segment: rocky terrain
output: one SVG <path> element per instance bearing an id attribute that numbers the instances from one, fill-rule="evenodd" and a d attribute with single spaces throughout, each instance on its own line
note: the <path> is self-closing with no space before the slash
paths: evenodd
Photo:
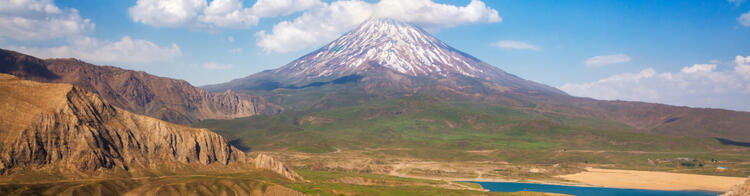
<path id="1" fill-rule="evenodd" d="M 127 170 L 133 167 L 146 168 L 173 163 L 209 165 L 213 164 L 228 165 L 232 163 L 244 163 L 248 161 L 244 153 L 229 145 L 223 137 L 207 129 L 198 129 L 170 123 L 156 119 L 131 113 L 106 103 L 95 94 L 69 84 L 50 84 L 21 80 L 3 73 L 0 77 L 0 108 L 3 112 L 0 117 L 0 123 L 2 139 L 0 143 L 0 171 L 4 174 L 12 173 L 17 168 L 66 168 L 75 171 L 94 171 L 117 168 Z"/>
<path id="2" fill-rule="evenodd" d="M 45 82 L 68 83 L 97 94 L 107 102 L 118 107 L 137 113 L 180 124 L 186 124 L 205 119 L 228 119 L 263 114 L 275 114 L 281 111 L 280 107 L 270 104 L 261 97 L 230 91 L 211 93 L 199 88 L 194 87 L 185 81 L 151 75 L 141 71 L 126 70 L 110 66 L 98 66 L 74 59 L 50 59 L 44 60 L 8 50 L 0 50 L 0 73 L 9 73 L 23 79 Z"/>
<path id="3" fill-rule="evenodd" d="M 744 182 L 746 183 L 738 184 L 732 187 L 730 191 L 724 192 L 726 193 L 721 194 L 721 196 L 746 196 L 750 195 L 750 179 Z"/>
<path id="4" fill-rule="evenodd" d="M 284 177 L 290 180 L 294 181 L 305 180 L 301 176 L 292 170 L 287 167 L 281 162 L 277 160 L 270 156 L 263 154 L 259 154 L 254 158 L 254 163 L 257 168 L 267 169 L 279 174 Z"/>

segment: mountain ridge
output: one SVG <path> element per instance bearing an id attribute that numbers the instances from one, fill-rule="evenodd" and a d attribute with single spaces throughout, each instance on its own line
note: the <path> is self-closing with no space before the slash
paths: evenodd
<path id="1" fill-rule="evenodd" d="M 100 95 L 109 102 L 115 105 L 134 112 L 181 124 L 187 124 L 206 119 L 228 119 L 263 114 L 275 114 L 281 111 L 280 107 L 268 103 L 262 97 L 229 91 L 213 93 L 194 87 L 187 82 L 183 80 L 154 76 L 142 71 L 133 71 L 111 66 L 100 66 L 91 64 L 75 59 L 50 59 L 44 60 L 12 51 L 0 50 L 0 73 L 10 73 L 21 78 L 43 82 L 70 83 Z"/>
<path id="2" fill-rule="evenodd" d="M 193 128 L 161 121 L 153 118 L 134 114 L 108 104 L 95 94 L 69 84 L 50 84 L 18 79 L 6 74 L 0 74 L 0 87 L 4 93 L 0 97 L 3 114 L 0 118 L 0 126 L 4 127 L 2 131 L 3 138 L 0 142 L 0 172 L 4 174 L 12 173 L 13 169 L 26 167 L 37 168 L 51 167 L 66 168 L 76 171 L 99 171 L 105 169 L 149 168 L 159 165 L 174 163 L 208 165 L 213 164 L 228 165 L 232 163 L 244 163 L 248 161 L 244 153 L 233 147 L 221 136 L 209 130 Z"/>

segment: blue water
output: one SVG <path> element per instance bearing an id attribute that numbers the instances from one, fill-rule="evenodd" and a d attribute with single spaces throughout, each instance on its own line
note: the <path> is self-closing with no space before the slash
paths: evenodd
<path id="1" fill-rule="evenodd" d="M 660 191 L 654 190 L 632 189 L 609 188 L 595 187 L 582 187 L 574 186 L 554 185 L 508 182 L 473 182 L 480 184 L 484 189 L 488 189 L 492 192 L 512 192 L 525 191 L 542 192 L 568 194 L 582 196 L 608 196 L 610 195 L 615 196 L 715 196 L 719 193 L 698 191 Z"/>

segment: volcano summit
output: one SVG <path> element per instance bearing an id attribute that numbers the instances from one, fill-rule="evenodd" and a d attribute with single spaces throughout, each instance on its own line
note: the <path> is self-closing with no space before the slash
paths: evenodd
<path id="1" fill-rule="evenodd" d="M 371 18 L 353 30 L 321 48 L 277 69 L 263 72 L 223 84 L 208 86 L 210 90 L 221 91 L 228 89 L 245 90 L 271 89 L 286 87 L 299 88 L 317 82 L 314 86 L 327 82 L 334 82 L 344 79 L 360 79 L 377 83 L 381 86 L 394 87 L 403 87 L 402 90 L 424 88 L 426 84 L 439 85 L 460 91 L 474 93 L 466 90 L 484 90 L 493 89 L 499 92 L 510 91 L 524 93 L 539 93 L 565 95 L 562 91 L 545 85 L 526 80 L 505 72 L 474 57 L 453 48 L 429 34 L 418 26 L 391 19 Z M 481 88 L 469 88 L 464 84 L 481 84 Z"/>

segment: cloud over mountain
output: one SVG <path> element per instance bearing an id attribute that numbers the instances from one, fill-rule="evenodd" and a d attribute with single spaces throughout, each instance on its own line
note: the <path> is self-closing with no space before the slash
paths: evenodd
<path id="1" fill-rule="evenodd" d="M 490 45 L 497 47 L 507 49 L 529 50 L 533 50 L 538 51 L 542 49 L 538 46 L 528 43 L 519 41 L 507 40 L 501 40 Z"/>
<path id="2" fill-rule="evenodd" d="M 85 19 L 81 17 L 76 9 L 70 8 L 62 9 L 55 5 L 52 0 L 15 0 L 13 1 L 3 1 L 0 7 L 0 37 L 8 37 L 13 39 L 26 41 L 37 40 L 45 40 L 80 35 L 94 30 L 95 25 L 89 19 Z"/>
<path id="3" fill-rule="evenodd" d="M 214 0 L 209 2 L 206 0 L 138 0 L 135 5 L 128 9 L 130 16 L 133 21 L 157 27 L 185 27 L 193 29 L 207 30 L 211 31 L 225 29 L 237 29 L 248 28 L 257 24 L 261 17 L 272 17 L 289 14 L 311 8 L 321 4 L 319 0 L 259 0 L 251 7 L 244 7 L 242 0 Z"/>
<path id="4" fill-rule="evenodd" d="M 622 54 L 612 54 L 614 55 L 595 56 L 588 59 L 584 62 L 588 67 L 600 67 L 614 64 L 623 63 L 631 61 L 631 59 L 628 55 Z"/>
<path id="5" fill-rule="evenodd" d="M 167 61 L 182 55 L 180 47 L 175 44 L 168 46 L 160 46 L 150 41 L 139 39 L 133 39 L 128 36 L 124 36 L 118 41 L 114 42 L 88 37 L 71 38 L 68 45 L 56 47 L 42 48 L 11 46 L 9 48 L 38 56 L 44 58 L 66 58 L 73 57 L 89 61 L 109 63 L 136 63 L 159 62 Z"/>
<path id="6" fill-rule="evenodd" d="M 375 3 L 370 3 L 358 0 L 338 1 L 330 3 L 324 3 L 323 5 L 307 11 L 300 16 L 290 21 L 283 21 L 275 25 L 271 31 L 259 31 L 256 35 L 258 39 L 256 44 L 268 52 L 290 52 L 317 45 L 333 40 L 347 30 L 352 28 L 369 18 L 390 18 L 416 24 L 428 30 L 433 30 L 465 24 L 474 23 L 493 23 L 502 21 L 498 11 L 487 6 L 481 0 L 473 0 L 465 6 L 458 6 L 436 3 L 431 0 L 414 0 L 410 1 L 390 0 L 385 0 Z"/>
<path id="7" fill-rule="evenodd" d="M 89 37 L 89 33 L 93 32 L 95 24 L 89 19 L 82 18 L 74 8 L 60 8 L 51 0 L 15 0 L 13 1 L 4 1 L 0 9 L 0 38 L 5 37 L 22 41 L 42 41 L 56 39 L 63 39 L 65 44 L 58 46 L 44 47 L 8 45 L 2 46 L 45 58 L 66 58 L 73 57 L 96 62 L 111 63 L 140 63 L 162 61 L 168 60 L 181 55 L 181 48 L 174 43 L 168 46 L 160 46 L 148 40 L 134 39 L 129 36 L 124 36 L 118 41 L 101 40 L 93 37 Z"/>
<path id="8" fill-rule="evenodd" d="M 732 69 L 721 71 L 717 69 L 717 64 L 698 64 L 684 67 L 678 72 L 658 72 L 652 68 L 648 68 L 636 73 L 623 73 L 604 78 L 594 82 L 577 84 L 566 84 L 559 87 L 563 91 L 575 96 L 589 97 L 598 99 L 613 100 L 617 99 L 624 100 L 653 102 L 702 107 L 708 107 L 729 108 L 750 111 L 746 98 L 750 95 L 750 57 L 736 56 Z"/>

